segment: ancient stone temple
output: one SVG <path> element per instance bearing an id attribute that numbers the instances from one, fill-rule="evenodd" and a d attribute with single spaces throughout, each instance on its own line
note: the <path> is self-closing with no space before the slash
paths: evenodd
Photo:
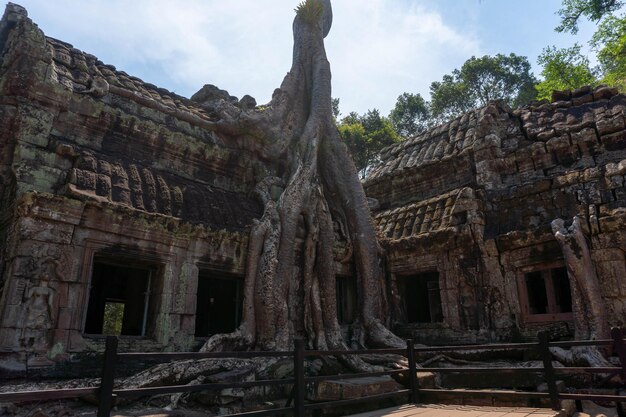
<path id="1" fill-rule="evenodd" d="M 204 125 L 212 116 L 193 102 L 134 78 L 63 42 L 45 36 L 18 5 L 9 5 L 0 24 L 0 118 L 2 126 L 0 145 L 0 289 L 0 352 L 28 352 L 34 358 L 61 358 L 68 353 L 102 349 L 101 334 L 123 334 L 137 350 L 190 348 L 195 338 L 235 329 L 241 305 L 241 284 L 249 224 L 261 214 L 261 207 L 250 194 L 254 172 L 264 169 L 262 161 L 231 138 L 216 135 Z M 236 100 L 215 89 L 202 90 L 203 100 L 213 94 L 216 100 Z M 237 105 L 252 105 L 249 97 Z M 104 320 L 119 315 L 123 320 Z M 116 322 L 117 329 L 105 327 Z"/>
<path id="2" fill-rule="evenodd" d="M 573 92 L 555 93 L 553 103 L 545 102 L 515 111 L 498 102 L 463 115 L 418 137 L 408 140 L 383 151 L 380 164 L 373 169 L 365 184 L 367 194 L 381 204 L 374 216 L 386 247 L 392 284 L 396 287 L 394 307 L 400 333 L 410 335 L 423 342 L 512 340 L 534 336 L 539 328 L 550 328 L 558 335 L 572 335 L 576 324 L 591 319 L 575 312 L 584 310 L 582 289 L 570 285 L 564 253 L 550 224 L 557 218 L 570 222 L 578 215 L 598 282 L 604 319 L 612 325 L 623 324 L 626 317 L 626 191 L 624 179 L 626 172 L 626 140 L 625 121 L 626 97 L 609 88 L 584 88 Z"/>
<path id="3" fill-rule="evenodd" d="M 241 320 L 242 290 L 250 227 L 262 214 L 262 206 L 254 192 L 258 175 L 271 169 L 248 138 L 216 132 L 212 113 L 199 103 L 226 101 L 242 109 L 255 108 L 255 100 L 247 96 L 239 100 L 210 85 L 188 99 L 141 81 L 68 44 L 45 36 L 20 6 L 9 4 L 0 25 L 0 359 L 40 365 L 61 361 L 73 354 L 103 350 L 103 334 L 121 334 L 121 350 L 189 350 L 209 335 L 233 331 Z M 550 328 L 558 336 L 572 336 L 579 316 L 581 290 L 570 284 L 568 264 L 551 223 L 559 218 L 569 222 L 579 215 L 609 324 L 620 324 L 626 316 L 626 186 L 626 132 L 624 116 L 626 98 L 607 88 L 562 93 L 557 101 L 514 111 L 497 102 L 385 150 L 365 183 L 386 256 L 394 332 L 427 343 L 514 340 L 534 335 L 538 328 Z M 340 324 L 352 323 L 357 303 L 355 278 L 350 263 L 341 262 L 345 249 L 337 245 L 337 311 Z"/>

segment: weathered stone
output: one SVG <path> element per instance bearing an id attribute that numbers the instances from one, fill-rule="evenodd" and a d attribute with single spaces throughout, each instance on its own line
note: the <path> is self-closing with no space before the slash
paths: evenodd
<path id="1" fill-rule="evenodd" d="M 313 401 L 329 401 L 360 398 L 368 396 L 387 393 L 396 391 L 403 388 L 390 377 L 366 377 L 364 378 L 357 378 L 345 380 L 325 381 L 321 382 L 315 387 L 314 391 L 308 393 L 308 398 Z"/>
<path id="2" fill-rule="evenodd" d="M 255 196 L 259 173 L 275 174 L 285 168 L 270 164 L 261 143 L 245 135 L 227 135 L 215 129 L 215 108 L 229 102 L 233 118 L 256 108 L 256 101 L 248 95 L 240 100 L 209 84 L 189 100 L 139 80 L 43 34 L 26 16 L 16 21 L 15 33 L 32 33 L 21 48 L 9 43 L 1 79 L 5 94 L 19 98 L 20 105 L 2 105 L 0 116 L 6 131 L 0 134 L 0 175 L 16 179 L 10 188 L 0 182 L 0 196 L 11 195 L 9 204 L 0 206 L 3 289 L 0 323 L 0 348 L 17 354 L 24 351 L 24 333 L 41 335 L 41 352 L 61 358 L 66 354 L 103 349 L 102 341 L 86 335 L 90 301 L 99 268 L 108 273 L 105 265 L 145 272 L 133 280 L 147 283 L 133 292 L 145 310 L 134 312 L 145 321 L 145 342 L 122 338 L 122 349 L 182 349 L 193 343 L 202 309 L 208 309 L 212 296 L 202 293 L 203 278 L 218 276 L 237 287 L 245 275 L 249 233 L 264 211 Z M 623 317 L 626 293 L 623 283 L 625 242 L 623 209 L 626 205 L 624 99 L 612 89 L 588 89 L 553 93 L 555 103 L 541 102 L 513 111 L 499 101 L 469 112 L 423 134 L 383 150 L 364 183 L 368 196 L 379 203 L 371 207 L 389 270 L 405 289 L 392 289 L 394 317 L 400 332 L 432 343 L 497 341 L 535 333 L 538 327 L 567 328 L 568 315 L 550 316 L 559 323 L 536 324 L 520 298 L 528 274 L 561 268 L 563 255 L 548 226 L 553 219 L 587 215 L 596 266 L 613 323 Z M 407 324 L 407 279 L 425 287 L 418 296 L 430 308 Z M 346 398 L 369 392 L 369 384 L 335 383 L 321 389 L 321 397 Z M 279 362 L 271 371 L 279 378 L 293 372 L 291 360 Z M 350 253 L 354 248 L 353 236 L 340 236 L 343 244 L 335 253 Z M 50 300 L 36 324 L 37 298 Z M 398 388 L 392 380 L 375 381 L 376 389 Z M 286 186 L 278 183 L 268 194 L 279 198 Z M 231 312 L 234 317 L 239 295 L 230 296 Z M 355 272 L 349 260 L 335 270 Z M 418 281 L 427 276 L 437 276 L 424 284 Z M 227 394 L 240 399 L 243 390 Z M 336 235 L 346 234 L 338 225 Z"/>

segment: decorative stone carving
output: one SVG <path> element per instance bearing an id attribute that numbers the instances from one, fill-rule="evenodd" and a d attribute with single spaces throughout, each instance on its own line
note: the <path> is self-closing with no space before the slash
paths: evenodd
<path id="1" fill-rule="evenodd" d="M 40 264 L 39 275 L 39 282 L 27 290 L 24 301 L 24 316 L 20 338 L 20 345 L 35 356 L 28 362 L 31 364 L 46 364 L 45 356 L 49 347 L 49 331 L 55 328 L 56 319 L 56 315 L 54 311 L 55 291 L 50 284 L 59 266 L 59 262 L 47 256 Z"/>

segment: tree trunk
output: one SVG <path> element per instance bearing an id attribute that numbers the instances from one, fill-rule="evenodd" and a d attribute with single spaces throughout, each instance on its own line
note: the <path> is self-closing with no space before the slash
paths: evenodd
<path id="1" fill-rule="evenodd" d="M 220 116 L 215 129 L 232 136 L 253 135 L 261 156 L 275 166 L 283 166 L 276 177 L 269 175 L 258 180 L 257 194 L 265 206 L 263 217 L 253 226 L 250 236 L 246 269 L 242 324 L 234 333 L 214 336 L 203 346 L 203 350 L 237 349 L 292 350 L 294 338 L 303 337 L 313 349 L 345 349 L 349 343 L 343 337 L 336 316 L 336 304 L 334 258 L 335 230 L 345 231 L 345 239 L 349 240 L 357 283 L 359 314 L 352 327 L 352 345 L 376 347 L 404 347 L 404 342 L 387 329 L 389 317 L 384 276 L 376 234 L 364 191 L 353 162 L 340 138 L 333 119 L 331 99 L 331 74 L 324 47 L 324 39 L 331 27 L 332 15 L 330 0 L 307 0 L 298 7 L 293 26 L 294 38 L 293 65 L 267 107 L 250 111 L 238 110 L 235 117 L 233 108 L 225 103 L 212 110 Z M 362 367 L 355 361 L 350 361 L 352 367 Z"/>
<path id="2" fill-rule="evenodd" d="M 580 340 L 610 339 L 610 330 L 601 294 L 600 284 L 592 261 L 589 247 L 581 226 L 581 220 L 580 216 L 575 216 L 571 226 L 565 228 L 565 222 L 561 219 L 557 219 L 552 222 L 552 230 L 561 247 L 564 257 L 570 283 L 575 331 L 575 339 Z M 596 347 L 573 348 L 569 353 L 559 349 L 552 351 L 562 360 L 570 363 L 582 361 L 595 366 L 607 366 L 607 362 Z"/>

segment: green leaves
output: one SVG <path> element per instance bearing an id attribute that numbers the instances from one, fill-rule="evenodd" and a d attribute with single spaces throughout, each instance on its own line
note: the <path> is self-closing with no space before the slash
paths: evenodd
<path id="1" fill-rule="evenodd" d="M 397 132 L 401 135 L 407 137 L 415 136 L 425 131 L 428 126 L 428 122 L 430 117 L 430 112 L 428 103 L 424 100 L 420 94 L 403 93 L 398 98 L 395 106 L 389 116 L 389 120 Z"/>
<path id="2" fill-rule="evenodd" d="M 296 14 L 304 20 L 312 24 L 317 24 L 321 19 L 323 14 L 324 8 L 322 3 L 318 0 L 305 0 L 298 5 L 295 10 Z"/>
<path id="3" fill-rule="evenodd" d="M 559 89 L 574 88 L 599 82 L 620 88 L 622 91 L 626 90 L 626 15 L 618 16 L 614 14 L 626 4 L 625 0 L 562 0 L 562 8 L 557 12 L 561 18 L 561 24 L 555 29 L 560 32 L 566 32 L 577 33 L 579 20 L 583 17 L 598 23 L 598 28 L 589 43 L 597 55 L 599 66 L 596 70 L 589 68 L 589 59 L 581 54 L 581 47 L 577 45 L 559 50 L 555 48 L 546 48 L 539 58 L 539 63 L 544 66 L 542 74 L 545 79 L 537 88 L 540 98 L 547 98 L 552 94 L 548 91 L 553 88 Z"/>
<path id="4" fill-rule="evenodd" d="M 513 107 L 525 104 L 535 98 L 534 86 L 537 79 L 532 75 L 530 64 L 527 58 L 513 54 L 508 55 L 498 54 L 494 56 L 473 57 L 466 61 L 460 69 L 456 69 L 450 74 L 445 75 L 441 82 L 433 82 L 430 87 L 431 95 L 431 110 L 433 117 L 442 122 L 477 107 L 486 105 L 489 101 L 499 99 L 503 100 Z"/>
<path id="5" fill-rule="evenodd" d="M 549 47 L 545 48 L 539 57 L 538 62 L 543 68 L 541 75 L 544 79 L 537 86 L 538 99 L 545 99 L 550 100 L 554 90 L 558 90 L 575 89 L 587 85 L 596 83 L 596 78 L 592 70 L 589 65 L 589 59 L 585 56 L 581 54 L 581 46 L 577 44 L 570 48 L 563 48 Z"/>
<path id="6" fill-rule="evenodd" d="M 361 178 L 364 178 L 369 168 L 377 161 L 379 153 L 382 149 L 395 143 L 401 140 L 401 138 L 394 129 L 389 119 L 380 116 L 379 110 L 373 109 L 361 116 L 354 112 L 343 118 L 338 126 L 340 136 L 348 148 L 352 156 Z"/>
<path id="7" fill-rule="evenodd" d="M 619 87 L 623 92 L 626 88 L 626 16 L 619 17 L 612 15 L 606 17 L 600 24 L 590 43 L 593 49 L 597 51 L 598 60 L 603 74 L 602 82 L 611 85 Z"/>
<path id="8" fill-rule="evenodd" d="M 624 1 L 620 0 L 563 0 L 562 7 L 557 13 L 561 18 L 561 23 L 555 30 L 559 32 L 569 32 L 575 35 L 578 31 L 578 21 L 583 16 L 593 21 L 599 21 L 605 16 L 618 10 L 624 5 Z"/>

